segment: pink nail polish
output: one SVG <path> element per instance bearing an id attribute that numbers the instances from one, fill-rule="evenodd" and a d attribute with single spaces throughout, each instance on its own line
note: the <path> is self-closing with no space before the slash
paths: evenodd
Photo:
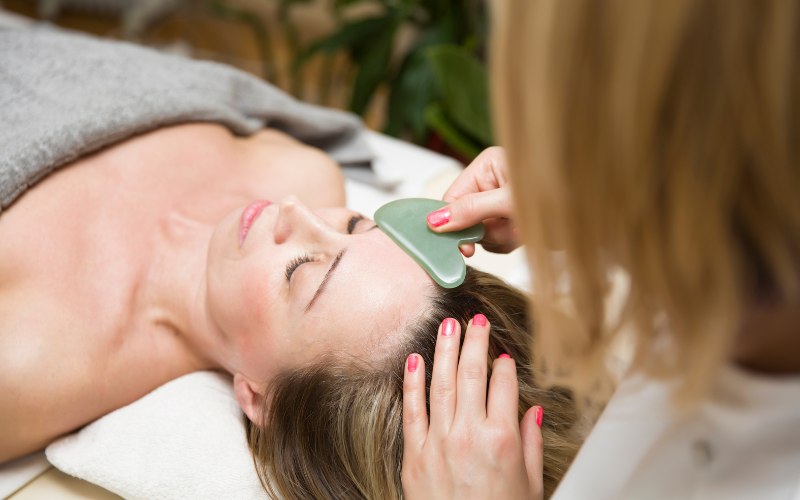
<path id="1" fill-rule="evenodd" d="M 448 318 L 443 321 L 442 326 L 442 336 L 450 336 L 454 334 L 456 326 L 456 321 L 452 318 Z"/>
<path id="2" fill-rule="evenodd" d="M 418 361 L 417 356 L 413 354 L 409 356 L 408 361 L 408 371 L 412 373 L 416 371 L 418 363 Z"/>
<path id="3" fill-rule="evenodd" d="M 511 356 L 508 354 L 504 353 L 500 355 L 499 354 L 499 358 L 509 358 L 510 360 Z"/>
<path id="4" fill-rule="evenodd" d="M 450 210 L 446 207 L 431 213 L 427 216 L 427 220 L 429 224 L 433 227 L 439 227 L 449 222 L 451 217 Z"/>
<path id="5" fill-rule="evenodd" d="M 543 408 L 539 407 L 536 410 L 535 418 L 537 424 L 540 428 L 542 426 L 543 416 Z"/>
<path id="6" fill-rule="evenodd" d="M 473 319 L 473 326 L 485 326 L 487 321 L 486 317 L 482 314 L 476 314 Z"/>

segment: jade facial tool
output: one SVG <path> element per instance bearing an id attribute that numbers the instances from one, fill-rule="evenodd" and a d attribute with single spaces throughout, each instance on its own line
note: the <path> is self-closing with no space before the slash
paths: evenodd
<path id="1" fill-rule="evenodd" d="M 447 205 L 445 202 L 428 199 L 411 198 L 390 202 L 377 210 L 374 219 L 382 231 L 386 234 L 427 271 L 430 276 L 440 285 L 445 288 L 454 288 L 463 283 L 466 273 L 466 265 L 463 257 L 458 248 L 460 244 L 475 243 L 481 240 L 486 232 L 483 223 L 458 231 L 437 234 L 428 227 L 426 218 L 428 214 Z"/>

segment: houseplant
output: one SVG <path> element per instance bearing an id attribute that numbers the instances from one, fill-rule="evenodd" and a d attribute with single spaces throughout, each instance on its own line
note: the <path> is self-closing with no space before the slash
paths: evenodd
<path id="1" fill-rule="evenodd" d="M 332 34 L 313 43 L 296 56 L 295 67 L 300 68 L 314 55 L 346 51 L 355 64 L 350 109 L 363 116 L 378 86 L 386 83 L 390 88 L 385 133 L 405 137 L 424 144 L 434 135 L 442 140 L 463 158 L 472 158 L 482 149 L 493 143 L 488 102 L 487 77 L 484 60 L 486 37 L 486 7 L 483 0 L 335 0 L 333 9 L 340 11 L 357 3 L 372 2 L 380 5 L 381 14 L 354 21 L 343 21 Z M 393 63 L 399 30 L 410 27 L 416 33 L 411 46 Z"/>

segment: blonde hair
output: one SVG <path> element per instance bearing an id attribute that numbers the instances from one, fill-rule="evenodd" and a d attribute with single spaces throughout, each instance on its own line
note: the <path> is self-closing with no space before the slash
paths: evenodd
<path id="1" fill-rule="evenodd" d="M 402 499 L 403 495 L 401 482 L 403 369 L 406 357 L 414 351 L 424 358 L 429 391 L 438 326 L 444 318 L 451 317 L 460 322 L 463 330 L 476 313 L 483 313 L 491 323 L 490 343 L 487 361 L 490 377 L 492 362 L 502 353 L 509 353 L 516 361 L 519 384 L 519 419 L 533 405 L 543 406 L 544 478 L 545 499 L 550 496 L 577 452 L 588 424 L 578 413 L 569 392 L 558 388 L 540 389 L 532 376 L 530 356 L 532 340 L 527 311 L 528 297 L 496 277 L 468 267 L 465 282 L 454 290 L 434 286 L 428 313 L 414 322 L 392 355 L 374 365 L 350 362 L 345 356 L 334 355 L 309 366 L 286 371 L 268 384 L 262 421 L 253 424 L 247 421 L 249 442 L 258 474 L 266 491 L 276 499 Z"/>
<path id="2" fill-rule="evenodd" d="M 492 52 L 493 97 L 500 142 L 506 147 L 519 222 L 535 282 L 535 315 L 539 322 L 535 358 L 548 380 L 583 388 L 603 364 L 603 356 L 624 321 L 635 325 L 635 367 L 657 377 L 676 376 L 685 381 L 677 397 L 687 402 L 704 396 L 720 366 L 729 359 L 744 307 L 764 296 L 792 302 L 800 293 L 800 186 L 798 120 L 800 116 L 800 65 L 798 61 L 800 14 L 797 1 L 661 0 L 509 0 L 497 3 Z M 604 312 L 609 264 L 619 265 L 629 274 L 631 286 L 620 322 L 611 322 Z M 568 283 L 568 312 L 557 306 L 565 275 Z M 564 266 L 554 266 L 554 249 Z"/>

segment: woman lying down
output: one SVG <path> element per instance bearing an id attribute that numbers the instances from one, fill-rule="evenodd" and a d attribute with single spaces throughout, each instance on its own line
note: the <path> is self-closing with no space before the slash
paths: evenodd
<path id="1" fill-rule="evenodd" d="M 189 124 L 156 130 L 81 159 L 43 179 L 0 215 L 0 463 L 25 455 L 82 426 L 141 397 L 170 380 L 198 370 L 222 370 L 231 373 L 237 398 L 248 419 L 248 439 L 262 483 L 281 498 L 401 498 L 403 369 L 408 354 L 421 353 L 430 384 L 437 330 L 445 318 L 455 318 L 463 329 L 475 314 L 484 314 L 491 325 L 487 364 L 506 352 L 517 362 L 520 418 L 533 405 L 542 405 L 547 416 L 543 424 L 545 497 L 552 492 L 578 449 L 579 439 L 573 428 L 578 416 L 569 397 L 558 391 L 539 389 L 532 383 L 526 299 L 520 292 L 494 276 L 469 268 L 463 286 L 444 290 L 369 219 L 346 209 L 341 171 L 328 156 L 269 128 L 247 138 L 237 138 L 219 124 Z"/>

